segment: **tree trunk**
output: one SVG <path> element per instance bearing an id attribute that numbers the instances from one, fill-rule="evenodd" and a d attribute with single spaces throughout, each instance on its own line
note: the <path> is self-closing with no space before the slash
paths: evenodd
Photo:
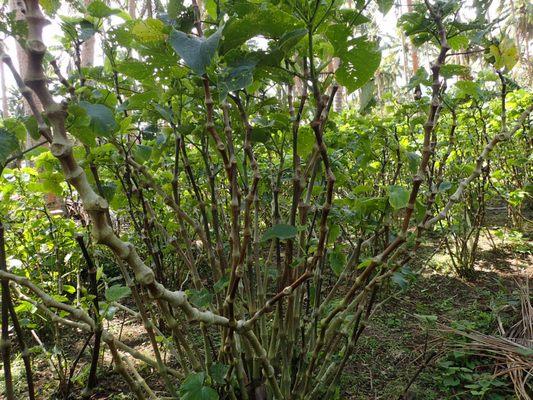
<path id="1" fill-rule="evenodd" d="M 128 3 L 128 11 L 132 19 L 135 19 L 136 17 L 136 1 L 134 0 L 129 0 Z"/>
<path id="2" fill-rule="evenodd" d="M 2 99 L 2 117 L 4 118 L 8 118 L 9 116 L 8 103 L 6 85 L 5 80 L 5 76 L 4 63 L 0 63 L 0 92 Z"/>
<path id="3" fill-rule="evenodd" d="M 95 38 L 95 34 L 87 40 L 82 44 L 81 53 L 81 67 L 89 67 L 93 66 L 94 62 Z M 92 0 L 84 0 L 84 4 L 86 7 L 90 4 Z"/>
<path id="4" fill-rule="evenodd" d="M 419 59 L 417 50 L 415 46 L 411 43 L 411 52 L 412 72 L 413 76 L 417 71 L 419 67 Z M 413 12 L 413 4 L 412 0 L 407 0 L 407 5 L 408 11 L 409 13 Z"/>

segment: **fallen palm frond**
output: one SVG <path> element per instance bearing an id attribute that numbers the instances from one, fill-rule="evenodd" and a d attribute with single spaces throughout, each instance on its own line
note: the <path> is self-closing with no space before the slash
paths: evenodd
<path id="1" fill-rule="evenodd" d="M 465 342 L 454 342 L 452 345 L 482 357 L 487 357 L 493 359 L 495 366 L 495 376 L 508 375 L 513 383 L 515 392 L 519 399 L 530 400 L 532 391 L 530 381 L 533 374 L 533 309 L 530 297 L 529 285 L 527 281 L 524 285 L 519 285 L 521 306 L 519 320 L 505 332 L 502 323 L 498 323 L 498 334 L 490 335 L 475 331 L 467 331 L 446 326 L 438 327 L 443 332 L 461 336 L 469 340 Z"/>

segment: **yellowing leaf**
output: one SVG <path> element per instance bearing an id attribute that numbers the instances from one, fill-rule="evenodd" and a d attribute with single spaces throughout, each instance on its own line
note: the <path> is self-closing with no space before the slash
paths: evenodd
<path id="1" fill-rule="evenodd" d="M 494 58 L 495 59 L 494 66 L 496 69 L 500 70 L 505 68 L 508 71 L 510 71 L 518 61 L 518 50 L 514 42 L 509 38 L 507 37 L 502 40 L 498 46 L 494 45 L 494 44 L 489 47 L 489 51 Z"/>

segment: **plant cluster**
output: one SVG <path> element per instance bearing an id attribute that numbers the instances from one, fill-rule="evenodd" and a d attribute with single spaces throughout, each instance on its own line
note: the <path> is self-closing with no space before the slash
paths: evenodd
<path id="1" fill-rule="evenodd" d="M 8 400 L 15 399 L 10 386 L 8 320 L 13 322 L 21 348 L 26 348 L 24 330 L 46 325 L 59 346 L 65 328 L 86 336 L 83 352 L 92 340 L 92 358 L 85 396 L 96 387 L 100 351 L 108 351 L 128 388 L 139 399 L 297 399 L 342 398 L 338 383 L 379 300 L 381 290 L 391 282 L 406 285 L 427 234 L 440 238 L 458 275 L 471 278 L 487 205 L 494 199 L 504 199 L 517 225 L 525 222 L 524 204 L 530 196 L 530 119 L 532 94 L 509 77 L 519 49 L 508 37 L 487 38 L 496 21 L 487 21 L 481 11 L 467 23 L 459 18 L 460 0 L 422 2 L 399 20 L 402 30 L 418 46 L 426 46 L 432 58 L 429 72 L 420 67 L 407 86 L 416 93 L 413 100 L 399 99 L 390 92 L 378 97 L 370 86 L 381 61 L 381 50 L 370 30 L 369 6 L 388 12 L 393 1 L 357 1 L 353 9 L 334 1 L 207 1 L 204 7 L 194 0 L 190 6 L 174 0 L 151 7 L 148 18 L 138 18 L 98 0 L 80 8 L 84 17 L 56 16 L 60 2 L 25 0 L 21 21 L 10 12 L 1 18 L 0 30 L 18 40 L 28 60 L 22 77 L 2 45 L 0 57 L 13 76 L 31 114 L 2 119 L 0 131 L 0 166 L 4 167 L 0 192 L 2 307 L 2 347 Z M 143 325 L 151 350 L 149 355 L 129 346 L 107 327 L 120 312 L 138 319 Z M 61 48 L 73 62 L 67 74 L 49 52 L 42 33 L 50 19 L 61 27 Z M 60 350 L 49 359 L 60 377 L 62 394 L 68 397 L 77 361 L 70 368 Z M 82 48 L 97 35 L 106 61 L 102 66 L 85 65 Z M 340 90 L 361 93 L 360 108 L 336 112 L 334 105 Z M 458 54 L 481 49 L 483 70 L 452 62 Z M 142 375 L 138 362 L 157 373 L 165 388 L 156 392 Z M 444 365 L 450 376 L 442 385 L 454 385 L 462 369 Z M 34 399 L 31 363 L 26 353 L 28 391 Z M 494 380 L 471 389 L 483 394 L 497 384 Z M 27 134 L 38 142 L 26 149 L 20 145 Z M 15 165 L 21 158 L 32 162 Z"/>

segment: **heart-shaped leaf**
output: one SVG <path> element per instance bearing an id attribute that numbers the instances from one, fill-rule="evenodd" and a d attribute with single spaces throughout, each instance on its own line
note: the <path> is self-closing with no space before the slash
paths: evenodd
<path id="1" fill-rule="evenodd" d="M 186 34 L 180 31 L 174 30 L 171 32 L 169 40 L 172 47 L 189 67 L 198 75 L 203 75 L 215 54 L 221 37 L 222 27 L 208 38 L 202 38 Z"/>
<path id="2" fill-rule="evenodd" d="M 277 224 L 268 229 L 263 235 L 260 242 L 264 242 L 276 238 L 282 240 L 286 240 L 295 237 L 298 231 L 294 226 L 286 224 Z"/>
<path id="3" fill-rule="evenodd" d="M 389 202 L 392 207 L 396 210 L 403 208 L 407 206 L 409 200 L 410 192 L 405 188 L 401 186 L 391 185 L 393 186 L 389 186 Z"/>
<path id="4" fill-rule="evenodd" d="M 132 290 L 128 287 L 119 285 L 113 285 L 107 289 L 105 293 L 105 297 L 108 302 L 115 302 L 120 300 L 130 295 Z"/>

